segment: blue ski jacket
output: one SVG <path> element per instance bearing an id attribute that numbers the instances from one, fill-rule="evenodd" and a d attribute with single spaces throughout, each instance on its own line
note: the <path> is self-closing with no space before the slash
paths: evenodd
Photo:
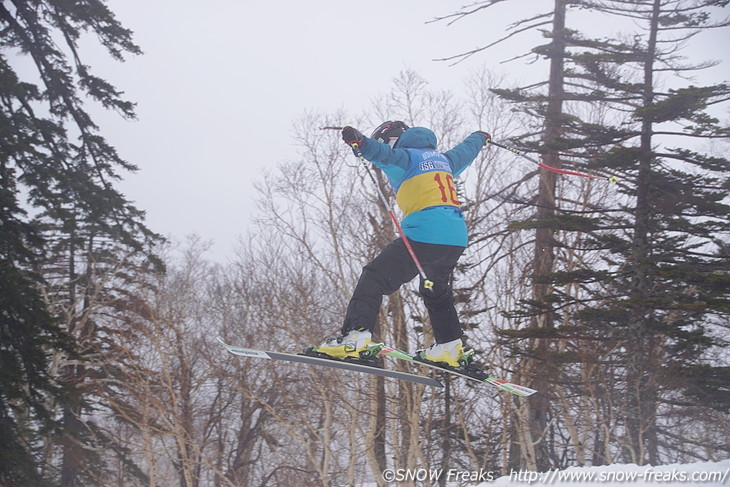
<path id="1" fill-rule="evenodd" d="M 409 240 L 426 243 L 466 247 L 468 242 L 467 230 L 453 180 L 472 163 L 485 143 L 485 137 L 479 133 L 473 133 L 452 149 L 442 153 L 436 150 L 437 138 L 431 130 L 423 127 L 412 127 L 401 135 L 394 148 L 373 139 L 366 137 L 360 148 L 362 155 L 385 173 L 396 194 L 397 204 L 405 216 L 401 224 L 404 233 Z"/>

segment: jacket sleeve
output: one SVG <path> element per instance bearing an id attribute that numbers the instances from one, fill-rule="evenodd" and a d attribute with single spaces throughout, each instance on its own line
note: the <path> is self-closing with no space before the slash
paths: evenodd
<path id="1" fill-rule="evenodd" d="M 472 133 L 461 143 L 443 154 L 451 161 L 453 176 L 457 176 L 462 172 L 471 164 L 478 155 L 480 151 L 484 146 L 485 140 L 484 136 L 478 133 Z"/>
<path id="2" fill-rule="evenodd" d="M 409 167 L 410 157 L 407 151 L 403 149 L 393 149 L 388 145 L 367 137 L 365 137 L 361 150 L 363 157 L 378 167 L 384 170 L 399 168 L 404 171 Z"/>

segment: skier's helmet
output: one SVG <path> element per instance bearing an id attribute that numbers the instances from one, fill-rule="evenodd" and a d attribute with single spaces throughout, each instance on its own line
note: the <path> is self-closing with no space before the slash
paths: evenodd
<path id="1" fill-rule="evenodd" d="M 394 148 L 399 138 L 409 127 L 403 121 L 386 121 L 376 128 L 372 133 L 371 138 L 388 145 L 392 148 Z"/>

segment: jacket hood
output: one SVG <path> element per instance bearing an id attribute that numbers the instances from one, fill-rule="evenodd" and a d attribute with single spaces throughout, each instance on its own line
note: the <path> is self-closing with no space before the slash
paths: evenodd
<path id="1" fill-rule="evenodd" d="M 434 133 L 430 129 L 423 127 L 412 127 L 405 131 L 399 138 L 396 144 L 396 148 L 430 149 L 436 149 L 437 139 Z"/>

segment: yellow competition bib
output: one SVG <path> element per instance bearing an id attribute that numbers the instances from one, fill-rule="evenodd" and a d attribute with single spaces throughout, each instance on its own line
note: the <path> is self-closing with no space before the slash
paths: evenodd
<path id="1" fill-rule="evenodd" d="M 413 213 L 429 207 L 438 206 L 452 206 L 459 207 L 460 203 L 457 198 L 453 177 L 449 172 L 441 171 L 431 171 L 422 173 L 408 179 L 402 183 L 396 195 L 397 204 L 406 216 Z"/>

